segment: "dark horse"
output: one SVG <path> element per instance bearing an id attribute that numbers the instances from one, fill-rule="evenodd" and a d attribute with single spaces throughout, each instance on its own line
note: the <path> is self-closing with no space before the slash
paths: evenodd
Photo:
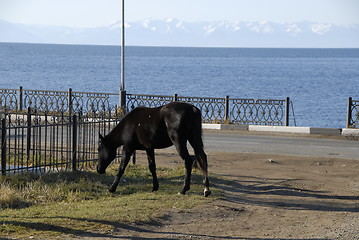
<path id="1" fill-rule="evenodd" d="M 108 191 L 115 192 L 118 185 L 132 154 L 137 150 L 146 150 L 149 166 L 153 179 L 153 191 L 157 191 L 159 187 L 156 171 L 154 149 L 166 148 L 174 145 L 181 158 L 184 160 L 186 170 L 184 186 L 180 193 L 184 194 L 190 189 L 190 185 L 193 160 L 188 151 L 187 146 L 187 140 L 193 148 L 199 165 L 204 175 L 204 197 L 210 195 L 207 167 L 207 157 L 203 149 L 201 115 L 200 110 L 194 106 L 190 104 L 179 102 L 173 102 L 163 106 L 154 108 L 140 107 L 136 108 L 127 114 L 113 130 L 109 134 L 104 137 L 100 134 L 99 159 L 97 170 L 99 174 L 104 174 L 106 169 L 116 156 L 116 151 L 118 147 L 123 146 L 121 161 L 118 173 L 112 185 Z"/>

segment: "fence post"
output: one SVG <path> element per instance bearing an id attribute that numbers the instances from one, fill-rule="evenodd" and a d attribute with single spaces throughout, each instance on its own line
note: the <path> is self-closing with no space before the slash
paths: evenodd
<path id="1" fill-rule="evenodd" d="M 73 97 L 72 88 L 69 88 L 68 93 L 68 112 L 69 116 L 72 116 L 73 106 Z"/>
<path id="2" fill-rule="evenodd" d="M 226 123 L 230 123 L 229 107 L 229 96 L 225 96 L 225 114 L 224 118 L 225 116 L 224 122 Z"/>
<path id="3" fill-rule="evenodd" d="M 75 115 L 73 115 L 72 124 L 72 170 L 75 171 L 77 170 L 77 166 L 76 168 L 77 162 L 77 121 L 77 116 Z"/>
<path id="4" fill-rule="evenodd" d="M 120 90 L 120 109 L 122 110 L 123 114 L 124 115 L 125 115 L 127 111 L 126 104 L 126 91 L 124 90 Z"/>
<path id="5" fill-rule="evenodd" d="M 136 151 L 134 151 L 132 157 L 132 161 L 135 166 L 136 163 Z"/>
<path id="6" fill-rule="evenodd" d="M 22 111 L 23 107 L 23 88 L 21 85 L 19 89 L 18 100 L 18 104 L 17 108 L 18 106 L 18 111 Z"/>
<path id="7" fill-rule="evenodd" d="M 286 106 L 285 115 L 285 126 L 289 126 L 289 115 L 290 103 L 290 99 L 288 96 L 286 99 L 286 104 L 285 108 Z"/>
<path id="8" fill-rule="evenodd" d="M 6 120 L 4 117 L 1 121 L 1 169 L 2 175 L 6 175 Z"/>
<path id="9" fill-rule="evenodd" d="M 178 94 L 174 94 L 173 101 L 176 102 L 178 101 Z"/>
<path id="10" fill-rule="evenodd" d="M 352 97 L 349 97 L 348 100 L 347 116 L 346 124 L 346 128 L 350 128 L 351 124 L 352 112 Z"/>
<path id="11" fill-rule="evenodd" d="M 28 107 L 27 118 L 27 135 L 26 150 L 27 160 L 31 159 L 30 158 L 31 142 L 31 107 Z"/>

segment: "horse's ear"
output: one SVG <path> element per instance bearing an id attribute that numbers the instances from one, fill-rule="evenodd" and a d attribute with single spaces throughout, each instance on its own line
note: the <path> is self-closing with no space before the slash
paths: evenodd
<path id="1" fill-rule="evenodd" d="M 104 141 L 104 137 L 102 136 L 100 132 L 99 133 L 99 137 L 100 141 Z"/>

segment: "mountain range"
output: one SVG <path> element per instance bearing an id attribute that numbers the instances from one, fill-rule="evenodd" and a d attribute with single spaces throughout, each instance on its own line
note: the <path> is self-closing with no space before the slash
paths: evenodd
<path id="1" fill-rule="evenodd" d="M 297 47 L 358 48 L 359 46 L 359 24 L 349 25 L 336 25 L 324 23 L 305 22 L 287 23 L 279 23 L 263 21 L 258 22 L 242 21 L 215 21 L 211 22 L 205 21 L 188 22 L 177 19 L 166 19 L 160 20 L 150 19 L 146 19 L 142 21 L 128 22 L 125 24 L 126 30 L 126 45 L 137 46 L 181 46 L 204 47 Z M 88 28 L 75 28 L 56 26 L 18 24 L 0 20 L 0 42 L 43 43 L 66 44 L 120 45 L 121 41 L 121 26 L 120 22 L 115 22 L 107 26 Z"/>

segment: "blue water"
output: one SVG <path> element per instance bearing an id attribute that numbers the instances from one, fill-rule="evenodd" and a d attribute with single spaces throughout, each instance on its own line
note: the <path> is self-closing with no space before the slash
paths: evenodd
<path id="1" fill-rule="evenodd" d="M 345 127 L 348 96 L 359 100 L 359 49 L 273 49 L 251 48 L 179 48 L 157 47 L 126 47 L 126 89 L 128 93 L 167 95 L 173 95 L 207 97 L 222 97 L 226 96 L 242 98 L 260 98 L 283 99 L 289 96 L 293 102 L 297 126 L 330 127 L 340 128 Z M 117 46 L 88 46 L 0 43 L 0 88 L 18 88 L 23 85 L 24 89 L 65 90 L 71 88 L 75 91 L 118 92 L 120 84 L 120 61 L 121 49 Z"/>

